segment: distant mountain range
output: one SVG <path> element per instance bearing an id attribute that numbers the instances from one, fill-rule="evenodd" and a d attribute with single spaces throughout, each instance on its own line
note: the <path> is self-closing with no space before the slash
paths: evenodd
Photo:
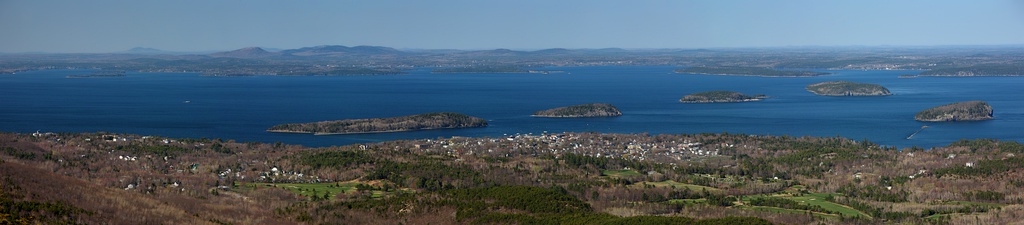
<path id="1" fill-rule="evenodd" d="M 213 53 L 208 56 L 216 57 L 239 58 L 261 58 L 277 56 L 282 54 L 278 52 L 269 52 L 259 47 L 249 47 L 230 51 Z"/>
<path id="2" fill-rule="evenodd" d="M 0 74 L 60 68 L 81 68 L 152 72 L 198 72 L 208 75 L 340 75 L 363 74 L 398 74 L 413 68 L 428 68 L 432 71 L 459 73 L 529 72 L 530 68 L 576 66 L 677 66 L 683 68 L 717 68 L 730 71 L 743 70 L 758 75 L 771 75 L 765 71 L 779 69 L 799 70 L 814 69 L 847 70 L 921 70 L 920 76 L 1024 76 L 1024 63 L 1017 59 L 1024 59 L 1024 46 L 985 46 L 972 48 L 960 47 L 906 47 L 902 48 L 884 47 L 828 47 L 678 49 L 624 49 L 620 48 L 580 49 L 555 48 L 534 50 L 491 49 L 487 50 L 423 49 L 398 49 L 380 46 L 357 46 L 323 45 L 290 49 L 271 49 L 260 47 L 248 47 L 230 51 L 212 52 L 178 52 L 140 47 L 118 52 L 102 53 L 0 53 Z"/>
<path id="3" fill-rule="evenodd" d="M 282 55 L 301 56 L 338 56 L 361 55 L 399 54 L 404 54 L 404 52 L 389 47 L 373 46 L 361 46 L 349 47 L 338 45 L 322 45 L 324 46 L 319 46 L 285 50 L 281 51 Z"/>

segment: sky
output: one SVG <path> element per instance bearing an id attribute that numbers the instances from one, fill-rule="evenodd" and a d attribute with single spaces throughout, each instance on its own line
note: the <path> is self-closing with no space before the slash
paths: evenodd
<path id="1" fill-rule="evenodd" d="M 397 0 L 335 1 L 227 0 L 0 0 L 0 52 L 98 53 L 123 51 L 136 47 L 186 52 L 231 50 L 246 47 L 287 49 L 323 45 L 370 45 L 409 49 L 491 49 L 502 48 L 526 50 L 552 48 L 710 48 L 816 46 L 925 46 L 948 45 L 1024 45 L 1024 1 L 1004 0 L 953 1 L 943 0 L 869 0 L 847 1 L 797 0 L 707 0 L 703 1 L 671 0 L 612 1 L 608 0 L 564 1 L 538 0 L 497 1 L 489 0 Z"/>

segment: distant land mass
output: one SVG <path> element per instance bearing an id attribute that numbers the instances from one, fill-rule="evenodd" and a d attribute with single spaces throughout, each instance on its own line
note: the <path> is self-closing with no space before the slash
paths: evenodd
<path id="1" fill-rule="evenodd" d="M 830 74 L 826 72 L 802 71 L 793 68 L 805 70 L 907 70 L 922 71 L 919 76 L 1024 76 L 1024 48 L 1017 46 L 983 46 L 964 48 L 954 46 L 921 48 L 891 47 L 865 47 L 861 48 L 831 47 L 799 48 L 703 49 L 576 49 L 554 48 L 531 51 L 508 49 L 474 50 L 440 49 L 398 49 L 381 46 L 363 46 L 322 45 L 290 49 L 271 49 L 260 47 L 250 47 L 229 51 L 176 52 L 150 48 L 136 48 L 124 51 L 105 53 L 0 53 L 0 75 L 25 71 L 63 69 L 88 69 L 119 70 L 148 73 L 152 72 L 197 73 L 216 76 L 272 75 L 372 75 L 399 74 L 418 69 L 436 69 L 436 73 L 526 73 L 527 69 L 591 66 L 678 66 L 676 73 L 775 77 L 808 77 Z M 907 79 L 915 76 L 900 76 Z"/>
<path id="2" fill-rule="evenodd" d="M 1018 64 L 995 64 L 988 63 L 984 64 L 980 64 L 963 67 L 949 68 L 939 68 L 923 72 L 918 76 L 960 76 L 964 77 L 979 76 L 1024 76 L 1024 65 Z"/>
<path id="3" fill-rule="evenodd" d="M 915 115 L 915 120 L 929 122 L 944 122 L 967 121 L 972 121 L 989 120 L 993 118 L 993 108 L 984 101 L 969 101 L 967 102 L 960 102 L 939 106 L 921 111 Z"/>
<path id="4" fill-rule="evenodd" d="M 522 68 L 514 67 L 502 67 L 486 66 L 481 67 L 463 67 L 441 68 L 431 70 L 431 73 L 527 73 L 531 71 Z"/>
<path id="5" fill-rule="evenodd" d="M 570 118 L 602 117 L 614 117 L 622 115 L 621 111 L 611 104 L 603 103 L 593 103 L 589 104 L 585 104 L 561 107 L 539 111 L 532 114 L 532 116 L 537 117 Z"/>
<path id="6" fill-rule="evenodd" d="M 874 84 L 860 83 L 845 81 L 831 81 L 827 82 L 822 82 L 813 84 L 806 86 L 806 90 L 817 95 L 826 96 L 885 96 L 892 95 L 888 89 L 880 85 Z"/>
<path id="7" fill-rule="evenodd" d="M 282 50 L 281 54 L 293 56 L 308 57 L 332 57 L 355 56 L 378 55 L 392 55 L 403 54 L 404 52 L 389 47 L 375 46 L 358 46 L 350 47 L 338 45 L 320 45 L 322 46 L 307 47 L 296 49 Z"/>
<path id="8" fill-rule="evenodd" d="M 65 77 L 67 78 L 108 78 L 121 77 L 125 77 L 125 71 L 111 70 L 100 70 L 102 71 L 97 71 L 89 74 L 83 75 L 69 75 Z"/>
<path id="9" fill-rule="evenodd" d="M 224 52 L 221 52 L 210 54 L 210 56 L 215 57 L 244 58 L 262 58 L 276 56 L 280 55 L 280 53 L 269 52 L 259 47 L 247 47 L 249 48 L 244 48 L 236 50 Z"/>
<path id="10" fill-rule="evenodd" d="M 740 93 L 741 92 L 719 90 L 721 91 L 711 91 L 695 93 L 687 95 L 680 99 L 680 102 L 685 103 L 719 103 L 742 102 L 759 101 L 768 97 L 764 95 L 751 96 Z"/>
<path id="11" fill-rule="evenodd" d="M 149 54 L 166 54 L 170 52 L 166 51 L 165 51 L 153 48 L 137 47 L 118 53 L 129 54 L 144 54 L 142 55 Z"/>
<path id="12" fill-rule="evenodd" d="M 270 132 L 291 133 L 309 133 L 317 135 L 344 134 L 397 132 L 423 130 L 485 127 L 488 125 L 486 120 L 479 118 L 457 113 L 445 112 L 438 113 L 430 113 L 397 117 L 383 118 L 355 119 L 313 122 L 309 123 L 298 123 L 282 124 L 273 126 L 266 131 Z"/>
<path id="13" fill-rule="evenodd" d="M 692 74 L 719 75 L 752 76 L 777 77 L 806 77 L 826 75 L 831 74 L 829 73 L 806 71 L 801 71 L 779 70 L 770 68 L 754 67 L 690 67 L 688 68 L 678 69 L 673 72 L 677 73 Z"/>
<path id="14" fill-rule="evenodd" d="M 203 51 L 193 52 L 171 51 L 163 50 L 154 48 L 142 47 L 135 47 L 130 49 L 122 51 L 116 52 L 111 53 L 118 54 L 136 55 L 153 56 L 158 56 L 162 55 L 167 56 L 175 56 L 195 54 L 206 54 L 211 53 L 216 51 Z"/>

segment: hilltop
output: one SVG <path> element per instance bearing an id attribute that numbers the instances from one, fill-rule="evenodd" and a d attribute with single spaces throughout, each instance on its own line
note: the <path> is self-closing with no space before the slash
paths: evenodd
<path id="1" fill-rule="evenodd" d="M 307 57 L 332 57 L 355 56 L 380 55 L 405 54 L 404 52 L 389 47 L 375 46 L 358 46 L 350 47 L 339 45 L 323 45 L 321 46 L 307 47 L 295 49 L 284 50 L 280 52 L 285 55 Z"/>
<path id="2" fill-rule="evenodd" d="M 259 47 L 249 47 L 245 48 L 239 49 L 231 51 L 210 54 L 210 56 L 215 57 L 242 58 L 260 58 L 276 56 L 281 55 L 278 53 L 269 52 Z"/>

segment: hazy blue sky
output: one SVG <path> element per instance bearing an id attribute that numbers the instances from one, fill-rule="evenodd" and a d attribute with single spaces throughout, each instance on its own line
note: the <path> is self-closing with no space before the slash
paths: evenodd
<path id="1" fill-rule="evenodd" d="M 878 45 L 979 45 L 1024 44 L 1024 1 L 1002 0 L 956 1 L 861 1 L 796 0 L 621 1 L 590 0 L 584 1 L 523 0 L 509 1 L 470 0 L 463 1 L 387 0 L 350 1 L 214 0 L 122 0 L 0 0 L 0 52 L 114 52 L 136 47 L 147 47 L 173 51 L 228 50 L 251 46 L 291 48 L 321 45 L 376 45 L 400 48 L 511 49 L 572 48 L 679 48 Z"/>

